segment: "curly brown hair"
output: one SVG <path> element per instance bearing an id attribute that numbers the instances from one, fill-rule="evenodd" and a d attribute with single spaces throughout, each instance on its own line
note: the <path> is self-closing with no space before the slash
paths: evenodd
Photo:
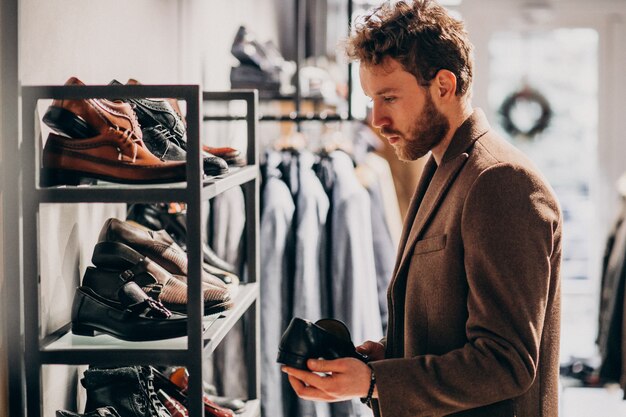
<path id="1" fill-rule="evenodd" d="M 397 60 L 406 71 L 414 75 L 421 86 L 428 86 L 439 70 L 444 69 L 451 71 L 457 78 L 456 96 L 463 96 L 468 92 L 472 79 L 473 59 L 472 54 L 473 46 L 469 40 L 463 22 L 452 17 L 444 7 L 431 0 L 415 0 L 411 2 L 401 1 L 392 4 L 388 1 L 375 9 L 355 25 L 355 32 L 348 38 L 346 50 L 349 58 L 367 65 L 380 65 L 388 57 Z"/>

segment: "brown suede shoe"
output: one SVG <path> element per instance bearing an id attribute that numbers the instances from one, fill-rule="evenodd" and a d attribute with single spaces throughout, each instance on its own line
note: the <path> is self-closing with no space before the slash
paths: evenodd
<path id="1" fill-rule="evenodd" d="M 133 184 L 174 182 L 185 181 L 186 175 L 186 165 L 184 161 L 162 161 L 148 151 L 142 141 L 129 132 L 107 128 L 104 132 L 94 137 L 85 139 L 73 139 L 51 133 L 48 137 L 43 150 L 41 181 L 41 186 L 50 186 L 63 184 L 76 185 L 82 182 L 86 178 L 93 178 L 116 182 Z"/>
<path id="2" fill-rule="evenodd" d="M 114 101 L 102 99 L 61 100 L 57 99 L 52 102 L 42 120 L 56 132 L 76 139 L 94 137 L 99 133 L 103 134 L 110 128 L 132 132 L 137 139 L 142 140 L 141 129 L 131 105 L 121 101 Z M 85 84 L 75 77 L 71 77 L 64 86 L 84 86 Z"/>

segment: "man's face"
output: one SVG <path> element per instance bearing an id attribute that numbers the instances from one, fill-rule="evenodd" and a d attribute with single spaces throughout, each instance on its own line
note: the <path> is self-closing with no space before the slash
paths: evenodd
<path id="1" fill-rule="evenodd" d="M 425 155 L 442 141 L 448 132 L 450 127 L 448 119 L 435 107 L 429 88 L 420 86 L 414 76 L 408 72 L 396 61 L 388 58 L 383 64 L 374 66 L 360 65 L 360 77 L 363 91 L 373 100 L 372 123 L 389 142 L 394 148 L 399 159 L 407 161 L 413 161 Z"/>

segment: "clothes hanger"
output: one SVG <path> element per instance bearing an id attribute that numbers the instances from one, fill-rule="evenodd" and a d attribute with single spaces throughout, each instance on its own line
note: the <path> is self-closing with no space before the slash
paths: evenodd
<path id="1" fill-rule="evenodd" d="M 281 136 L 273 142 L 273 146 L 275 150 L 280 151 L 294 151 L 298 152 L 305 148 L 307 143 L 306 136 L 302 133 L 297 131 L 292 127 L 291 131 Z"/>

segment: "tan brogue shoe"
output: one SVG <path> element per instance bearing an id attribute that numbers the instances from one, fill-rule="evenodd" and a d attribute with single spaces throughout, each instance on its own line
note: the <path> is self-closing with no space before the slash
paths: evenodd
<path id="1" fill-rule="evenodd" d="M 184 161 L 162 161 L 148 151 L 142 141 L 131 132 L 109 128 L 102 133 L 94 137 L 85 139 L 73 139 L 51 133 L 44 146 L 41 179 L 42 186 L 49 186 L 65 184 L 72 185 L 77 185 L 86 178 L 92 178 L 115 182 L 133 184 L 174 182 L 185 181 L 186 173 L 186 165 Z"/>
<path id="2" fill-rule="evenodd" d="M 105 99 L 83 99 L 79 100 L 55 99 L 51 104 L 44 116 L 43 121 L 56 132 L 76 139 L 94 137 L 99 133 L 103 134 L 110 128 L 132 132 L 137 139 L 142 139 L 141 128 L 130 104 L 120 101 L 113 101 Z M 69 86 L 84 86 L 85 84 L 75 77 L 71 77 L 64 85 Z"/>

